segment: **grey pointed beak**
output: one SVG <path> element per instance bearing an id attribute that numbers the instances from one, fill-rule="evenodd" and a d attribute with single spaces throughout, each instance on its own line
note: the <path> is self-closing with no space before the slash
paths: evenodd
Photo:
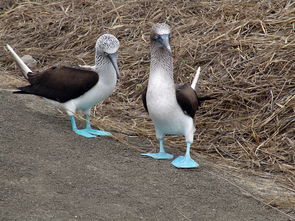
<path id="1" fill-rule="evenodd" d="M 162 46 L 171 54 L 172 54 L 172 52 L 170 44 L 169 35 L 167 34 L 162 34 L 164 35 L 160 35 L 159 41 Z"/>
<path id="2" fill-rule="evenodd" d="M 120 78 L 120 74 L 117 62 L 118 58 L 117 60 L 118 54 L 116 53 L 112 53 L 114 54 L 109 54 L 107 55 L 111 62 L 116 72 L 118 80 Z"/>

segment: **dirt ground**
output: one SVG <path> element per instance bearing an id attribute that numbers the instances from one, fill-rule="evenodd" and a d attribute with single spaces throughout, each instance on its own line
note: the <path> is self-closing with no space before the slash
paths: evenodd
<path id="1" fill-rule="evenodd" d="M 176 220 L 213 221 L 247 221 L 251 220 L 260 221 L 285 221 L 293 219 L 273 209 L 242 193 L 240 189 L 225 180 L 213 175 L 214 169 L 207 165 L 201 165 L 199 169 L 185 170 L 180 170 L 171 166 L 169 161 L 158 161 L 141 157 L 137 151 L 117 142 L 111 137 L 100 137 L 93 139 L 87 139 L 74 134 L 70 129 L 70 121 L 48 105 L 46 101 L 33 96 L 17 95 L 0 89 L 0 220 L 6 221 L 13 220 L 126 220 Z M 176 149 L 167 149 L 176 155 L 180 154 Z M 138 146 L 146 145 L 143 140 Z"/>

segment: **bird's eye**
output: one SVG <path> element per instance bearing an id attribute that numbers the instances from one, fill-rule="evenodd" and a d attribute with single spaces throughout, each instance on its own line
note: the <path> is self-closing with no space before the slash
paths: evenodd
<path id="1" fill-rule="evenodd" d="M 172 36 L 171 35 L 170 33 L 168 36 L 168 37 L 170 40 Z"/>
<path id="2" fill-rule="evenodd" d="M 160 35 L 156 34 L 154 36 L 155 41 L 156 39 L 157 41 L 160 37 Z"/>

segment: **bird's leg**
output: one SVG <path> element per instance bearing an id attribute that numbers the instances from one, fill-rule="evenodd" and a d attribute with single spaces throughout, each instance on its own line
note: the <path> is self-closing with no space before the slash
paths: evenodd
<path id="1" fill-rule="evenodd" d="M 91 125 L 90 124 L 89 115 L 86 114 L 85 117 L 86 122 L 86 126 L 85 129 L 82 130 L 85 131 L 91 134 L 102 136 L 109 136 L 112 134 L 106 131 L 92 129 Z"/>
<path id="2" fill-rule="evenodd" d="M 192 143 L 188 142 L 185 144 L 187 145 L 186 150 L 186 152 L 184 156 L 180 156 L 176 158 L 176 159 L 172 161 L 172 165 L 173 165 L 178 168 L 195 168 L 199 166 L 199 164 L 192 159 L 190 155 L 190 150 L 191 144 Z"/>
<path id="3" fill-rule="evenodd" d="M 158 153 L 145 153 L 141 154 L 141 155 L 150 157 L 156 159 L 173 159 L 173 155 L 165 152 L 164 143 L 164 138 L 160 138 L 162 139 L 159 139 L 160 147 L 160 149 Z"/>
<path id="4" fill-rule="evenodd" d="M 97 137 L 91 134 L 86 131 L 82 130 L 79 130 L 76 125 L 75 118 L 74 116 L 70 116 L 71 123 L 72 127 L 72 130 L 77 134 L 83 136 L 87 138 L 90 138 Z"/>

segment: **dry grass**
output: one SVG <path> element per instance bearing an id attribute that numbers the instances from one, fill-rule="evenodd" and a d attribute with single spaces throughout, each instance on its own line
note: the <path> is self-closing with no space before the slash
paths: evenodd
<path id="1" fill-rule="evenodd" d="M 197 130 L 193 147 L 195 153 L 206 156 L 212 160 L 225 160 L 239 168 L 249 168 L 270 173 L 294 191 L 295 187 L 295 27 L 295 2 L 286 0 L 260 1 L 249 0 L 245 1 L 214 1 L 164 0 L 160 1 L 140 0 L 131 1 L 63 0 L 55 1 L 45 0 L 27 1 L 7 1 L 0 12 L 0 46 L 9 43 L 21 54 L 31 54 L 43 69 L 55 64 L 92 64 L 94 60 L 94 47 L 97 37 L 106 32 L 116 35 L 121 42 L 120 55 L 120 66 L 122 77 L 115 94 L 102 105 L 98 105 L 95 109 L 97 113 L 95 120 L 98 126 L 127 134 L 146 137 L 154 141 L 155 137 L 153 125 L 142 107 L 140 93 L 147 81 L 149 69 L 149 32 L 151 25 L 157 22 L 166 22 L 172 26 L 173 34 L 172 42 L 175 68 L 175 79 L 179 82 L 190 82 L 197 67 L 201 65 L 202 71 L 199 85 L 201 93 L 216 95 L 218 99 L 206 102 L 198 113 L 196 118 Z M 14 64 L 5 51 L 0 49 L 0 62 L 1 72 L 9 74 L 15 73 Z M 173 137 L 167 142 L 170 146 L 184 148 L 183 137 Z M 123 143 L 127 136 L 122 134 L 117 136 Z"/>

